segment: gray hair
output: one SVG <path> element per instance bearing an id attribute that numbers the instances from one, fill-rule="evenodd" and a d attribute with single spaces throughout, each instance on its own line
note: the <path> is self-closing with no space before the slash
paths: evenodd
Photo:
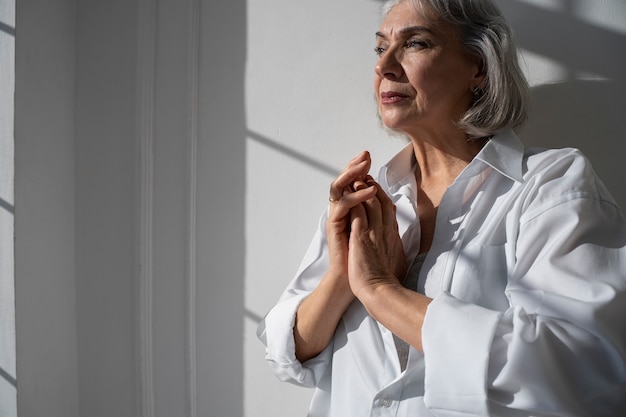
<path id="1" fill-rule="evenodd" d="M 421 14 L 428 15 L 433 14 L 440 20 L 454 25 L 459 31 L 462 43 L 467 52 L 481 58 L 485 79 L 484 87 L 476 93 L 472 105 L 457 123 L 470 137 L 477 138 L 487 137 L 507 128 L 519 129 L 527 119 L 529 86 L 520 68 L 511 29 L 497 6 L 491 0 L 388 0 L 383 5 L 382 12 L 384 18 L 397 5 L 406 1 L 410 1 Z"/>

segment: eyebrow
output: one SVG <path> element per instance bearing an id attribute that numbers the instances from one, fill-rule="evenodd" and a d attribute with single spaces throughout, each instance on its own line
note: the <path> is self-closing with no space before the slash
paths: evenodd
<path id="1" fill-rule="evenodd" d="M 426 32 L 432 34 L 434 33 L 433 30 L 428 27 L 415 25 L 417 26 L 410 26 L 402 28 L 398 31 L 399 33 L 404 35 L 409 34 L 424 32 Z M 387 36 L 386 35 L 379 31 L 377 32 L 376 33 L 376 37 L 381 38 L 385 38 L 386 40 Z"/>

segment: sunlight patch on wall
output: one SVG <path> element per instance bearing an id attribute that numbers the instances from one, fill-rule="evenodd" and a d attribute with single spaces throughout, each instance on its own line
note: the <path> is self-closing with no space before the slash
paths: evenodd
<path id="1" fill-rule="evenodd" d="M 568 9 L 569 0 L 553 0 L 549 1 L 541 0 L 518 0 L 521 2 L 529 4 L 538 7 L 549 10 L 558 11 L 563 11 Z"/>
<path id="2" fill-rule="evenodd" d="M 571 75 L 569 69 L 564 65 L 558 61 L 542 55 L 535 53 L 531 50 L 520 48 L 520 64 L 526 76 L 531 87 L 561 82 L 570 79 Z"/>
<path id="3" fill-rule="evenodd" d="M 623 16 L 626 16 L 626 1 L 622 0 L 605 0 L 601 2 L 585 0 L 572 1 L 572 12 L 576 17 L 585 22 L 607 30 L 616 32 L 620 34 L 626 34 L 626 21 Z M 626 44 L 623 49 L 626 50 Z"/>

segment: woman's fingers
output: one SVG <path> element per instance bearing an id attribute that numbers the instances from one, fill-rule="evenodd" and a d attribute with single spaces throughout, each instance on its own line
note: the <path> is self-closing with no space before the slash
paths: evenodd
<path id="1" fill-rule="evenodd" d="M 362 180 L 355 180 L 350 187 L 351 191 L 344 190 L 342 198 L 333 202 L 331 213 L 332 217 L 336 219 L 342 218 L 350 214 L 350 220 L 354 219 L 354 213 L 350 213 L 357 208 L 359 216 L 363 216 L 363 220 L 358 223 L 361 227 L 373 229 L 380 229 L 384 227 L 391 226 L 391 230 L 397 230 L 397 224 L 395 216 L 395 207 L 391 200 L 380 186 L 370 175 L 366 175 Z"/>
<path id="2" fill-rule="evenodd" d="M 358 182 L 356 187 L 361 188 L 373 188 L 376 192 L 372 198 L 363 201 L 363 205 L 367 219 L 367 224 L 370 229 L 378 229 L 390 226 L 393 230 L 397 230 L 397 222 L 395 216 L 395 206 L 379 184 L 369 175 L 361 182 Z"/>
<path id="3" fill-rule="evenodd" d="M 341 199 L 348 192 L 354 191 L 352 187 L 355 181 L 362 180 L 367 174 L 371 166 L 371 160 L 369 152 L 363 151 L 349 162 L 344 169 L 335 180 L 331 183 L 329 195 L 329 199 L 331 202 L 335 202 Z"/>
<path id="4" fill-rule="evenodd" d="M 378 201 L 380 206 L 381 216 L 381 223 L 386 226 L 391 226 L 395 230 L 397 230 L 396 208 L 391 199 L 382 188 L 381 186 L 372 179 L 369 179 L 368 184 L 374 185 L 377 189 L 376 197 Z"/>
<path id="5" fill-rule="evenodd" d="M 376 187 L 367 187 L 365 188 L 361 188 L 351 192 L 347 192 L 338 200 L 332 203 L 330 217 L 332 219 L 342 219 L 349 215 L 351 210 L 369 200 L 375 199 L 376 193 Z"/>

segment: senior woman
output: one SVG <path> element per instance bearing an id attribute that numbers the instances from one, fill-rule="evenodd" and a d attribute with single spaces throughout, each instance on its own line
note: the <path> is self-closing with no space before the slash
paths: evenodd
<path id="1" fill-rule="evenodd" d="M 309 416 L 626 416 L 626 223 L 616 203 L 593 172 L 584 156 L 575 149 L 552 150 L 524 149 L 514 132 L 526 118 L 527 85 L 519 68 L 508 25 L 491 0 L 395 0 L 385 4 L 384 18 L 376 36 L 375 90 L 380 117 L 385 126 L 410 138 L 410 144 L 382 168 L 377 181 L 368 175 L 371 162 L 367 151 L 353 159 L 331 185 L 329 207 L 295 278 L 259 326 L 259 336 L 266 346 L 266 358 L 279 378 L 315 388 Z"/>

